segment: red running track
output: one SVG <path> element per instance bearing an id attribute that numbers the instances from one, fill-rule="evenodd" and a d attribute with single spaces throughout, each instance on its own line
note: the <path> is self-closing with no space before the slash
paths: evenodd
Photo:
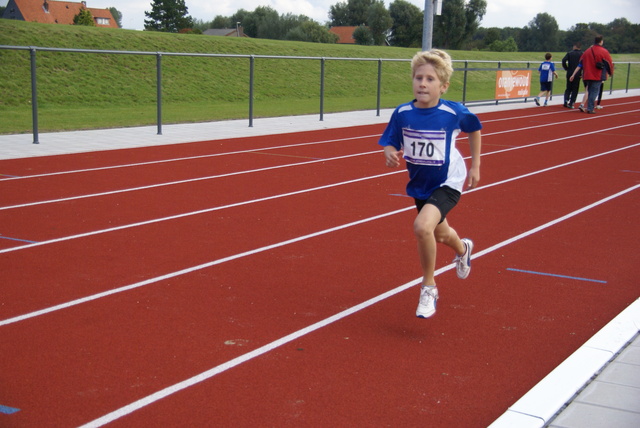
<path id="1" fill-rule="evenodd" d="M 472 275 L 459 281 L 449 265 L 452 255 L 443 247 L 438 256 L 440 298 L 436 317 L 426 320 L 414 318 L 420 272 L 411 226 L 414 215 L 412 201 L 405 196 L 406 171 L 386 169 L 377 141 L 382 125 L 74 155 L 0 161 L 0 184 L 0 270 L 3 276 L 0 303 L 0 427 L 86 426 L 382 426 L 485 427 L 639 296 L 633 256 L 637 244 L 640 174 L 640 98 L 615 100 L 596 116 L 554 107 L 483 114 L 482 187 L 466 193 L 449 220 L 461 235 L 471 237 L 476 245 Z M 465 138 L 458 145 L 468 155 Z"/>

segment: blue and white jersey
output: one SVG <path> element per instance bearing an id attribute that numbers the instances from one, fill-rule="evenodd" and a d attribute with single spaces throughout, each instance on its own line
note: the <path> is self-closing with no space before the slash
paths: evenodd
<path id="1" fill-rule="evenodd" d="M 435 189 L 445 185 L 462 192 L 467 172 L 464 160 L 455 146 L 457 136 L 462 132 L 470 133 L 483 129 L 479 119 L 462 104 L 441 99 L 437 107 L 429 108 L 416 108 L 413 101 L 397 107 L 379 141 L 380 146 L 393 146 L 398 150 L 403 150 L 410 179 L 407 185 L 407 195 L 419 199 L 427 199 Z"/>
<path id="2" fill-rule="evenodd" d="M 553 72 L 555 71 L 555 67 L 554 63 L 547 61 L 545 61 L 540 65 L 538 70 L 540 73 L 540 82 L 552 82 L 553 80 Z"/>

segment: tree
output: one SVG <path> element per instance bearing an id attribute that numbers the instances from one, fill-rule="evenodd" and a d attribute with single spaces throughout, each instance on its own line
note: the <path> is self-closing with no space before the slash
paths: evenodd
<path id="1" fill-rule="evenodd" d="M 597 35 L 603 35 L 605 42 L 605 47 L 612 53 L 631 53 L 640 51 L 640 24 L 633 24 L 625 18 L 618 18 L 606 25 L 595 23 L 586 24 L 582 23 L 577 24 L 564 34 L 563 41 L 563 48 L 568 49 L 576 42 L 581 42 L 583 48 L 590 46 Z"/>
<path id="2" fill-rule="evenodd" d="M 487 30 L 484 40 L 485 46 L 489 46 L 493 43 L 501 40 L 501 33 L 499 28 L 493 27 Z"/>
<path id="3" fill-rule="evenodd" d="M 357 45 L 374 45 L 374 39 L 370 29 L 363 25 L 356 27 L 353 33 L 353 37 Z"/>
<path id="4" fill-rule="evenodd" d="M 377 45 L 383 45 L 387 38 L 388 33 L 392 26 L 393 21 L 382 0 L 377 0 L 369 7 L 367 15 L 367 23 L 372 35 L 374 44 Z"/>
<path id="5" fill-rule="evenodd" d="M 520 39 L 518 43 L 522 51 L 544 51 L 551 52 L 562 49 L 559 45 L 559 28 L 557 22 L 554 17 L 547 13 L 539 13 L 522 31 L 520 35 Z"/>
<path id="6" fill-rule="evenodd" d="M 466 25 L 465 30 L 465 39 L 470 39 L 478 29 L 481 21 L 483 17 L 486 13 L 487 5 L 487 0 L 470 0 L 465 6 Z"/>
<path id="7" fill-rule="evenodd" d="M 351 26 L 350 21 L 348 5 L 346 2 L 340 2 L 330 7 L 329 14 L 330 21 L 330 25 L 335 26 Z"/>
<path id="8" fill-rule="evenodd" d="M 292 29 L 287 34 L 285 39 L 289 40 L 320 43 L 337 43 L 339 37 L 335 34 L 330 32 L 327 28 L 312 20 L 309 20 L 302 23 L 298 26 Z"/>
<path id="9" fill-rule="evenodd" d="M 219 15 L 217 15 L 211 23 L 211 27 L 210 28 L 218 29 L 231 28 L 235 28 L 236 26 L 236 22 L 232 22 L 230 18 Z"/>
<path id="10" fill-rule="evenodd" d="M 370 7 L 377 1 L 375 0 L 347 0 L 347 2 L 340 2 L 330 7 L 329 15 L 330 19 L 330 25 L 335 26 L 355 26 L 366 25 L 368 20 Z"/>
<path id="11" fill-rule="evenodd" d="M 605 43 L 609 51 L 613 53 L 632 52 L 640 52 L 640 24 L 633 24 L 626 18 L 618 18 L 607 25 L 607 30 L 603 34 L 605 37 Z"/>
<path id="12" fill-rule="evenodd" d="M 390 37 L 392 45 L 402 47 L 421 47 L 423 24 L 423 11 L 416 6 L 404 0 L 395 0 L 389 7 L 389 12 L 393 22 L 391 29 L 391 35 Z"/>
<path id="13" fill-rule="evenodd" d="M 495 40 L 489 44 L 488 48 L 490 51 L 501 52 L 518 52 L 518 47 L 513 37 L 509 37 L 506 41 L 499 40 Z"/>
<path id="14" fill-rule="evenodd" d="M 377 1 L 375 0 L 348 0 L 348 5 L 350 13 L 351 25 L 357 25 L 368 24 L 369 12 L 370 7 Z"/>
<path id="15" fill-rule="evenodd" d="M 145 19 L 145 30 L 175 33 L 179 32 L 180 30 L 192 28 L 193 24 L 193 20 L 188 14 L 188 10 L 184 0 L 153 0 L 151 12 L 145 11 L 145 16 L 150 19 Z"/>
<path id="16" fill-rule="evenodd" d="M 118 26 L 118 28 L 122 28 L 122 14 L 119 10 L 114 7 L 108 7 L 110 8 L 106 8 L 110 11 Z"/>
<path id="17" fill-rule="evenodd" d="M 74 25 L 93 26 L 97 26 L 93 18 L 92 14 L 90 10 L 83 7 L 77 15 L 75 15 L 73 19 Z"/>
<path id="18" fill-rule="evenodd" d="M 436 16 L 434 20 L 433 39 L 433 46 L 437 46 L 446 49 L 459 49 L 466 37 L 465 28 L 466 30 L 466 16 L 464 6 L 464 0 L 449 0 L 444 2 L 443 1 L 442 16 Z"/>
<path id="19" fill-rule="evenodd" d="M 434 46 L 438 46 L 448 49 L 461 49 L 466 41 L 472 38 L 472 37 L 479 27 L 479 23 L 486 12 L 487 3 L 486 0 L 471 0 L 467 3 L 463 0 L 448 0 L 443 3 L 442 16 L 437 16 L 434 20 L 433 42 Z"/>

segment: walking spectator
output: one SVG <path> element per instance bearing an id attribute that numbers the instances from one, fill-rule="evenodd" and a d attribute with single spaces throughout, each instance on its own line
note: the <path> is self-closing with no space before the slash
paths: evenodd
<path id="1" fill-rule="evenodd" d="M 583 79 L 587 88 L 587 102 L 586 111 L 591 114 L 595 113 L 595 104 L 603 82 L 609 75 L 613 75 L 614 67 L 611 56 L 607 49 L 603 47 L 603 36 L 596 36 L 594 42 L 595 43 L 582 54 L 580 61 L 583 75 Z M 585 107 L 582 103 L 579 107 L 581 111 L 585 111 Z M 575 80 L 575 76 L 578 70 L 576 70 L 570 79 Z"/>
<path id="2" fill-rule="evenodd" d="M 564 95 L 564 107 L 574 109 L 574 104 L 578 95 L 580 87 L 580 80 L 581 76 L 580 72 L 573 80 L 571 78 L 578 67 L 579 61 L 583 53 L 581 49 L 581 44 L 578 42 L 573 45 L 573 49 L 564 56 L 562 60 L 562 65 L 566 73 L 566 89 Z"/>
<path id="3" fill-rule="evenodd" d="M 595 109 L 601 109 L 603 108 L 601 104 L 603 93 L 604 83 L 607 79 L 607 77 L 611 75 L 610 68 L 609 64 L 605 60 L 606 73 L 603 73 L 603 78 L 602 82 L 603 82 L 600 86 L 596 104 Z M 588 86 L 586 80 L 584 83 L 585 88 L 585 92 L 582 98 L 582 100 L 579 106 L 579 109 L 584 112 L 584 107 L 587 103 L 588 99 L 588 89 L 587 91 Z M 580 63 L 577 68 L 581 70 L 582 64 Z"/>
<path id="4" fill-rule="evenodd" d="M 540 85 L 541 91 L 538 96 L 534 98 L 534 100 L 537 106 L 540 106 L 540 97 L 545 94 L 544 106 L 547 106 L 551 91 L 552 87 L 553 78 L 559 78 L 555 70 L 555 65 L 550 61 L 552 57 L 552 53 L 545 53 L 545 61 L 540 65 L 538 70 L 540 74 Z"/>

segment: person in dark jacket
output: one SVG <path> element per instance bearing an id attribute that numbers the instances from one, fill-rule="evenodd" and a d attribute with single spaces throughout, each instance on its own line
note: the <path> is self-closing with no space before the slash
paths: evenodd
<path id="1" fill-rule="evenodd" d="M 566 73 L 566 89 L 564 95 L 564 107 L 573 108 L 580 89 L 580 82 L 581 74 L 577 74 L 572 81 L 571 77 L 578 66 L 580 58 L 583 53 L 581 49 L 581 44 L 578 42 L 573 45 L 573 49 L 564 56 L 562 60 L 562 65 Z"/>

